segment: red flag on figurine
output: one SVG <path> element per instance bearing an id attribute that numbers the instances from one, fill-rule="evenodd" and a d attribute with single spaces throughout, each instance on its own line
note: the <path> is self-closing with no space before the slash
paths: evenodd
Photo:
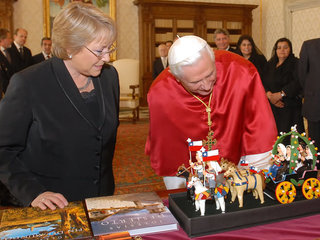
<path id="1" fill-rule="evenodd" d="M 191 141 L 188 143 L 189 147 L 189 151 L 199 151 L 202 147 L 202 141 Z"/>
<path id="2" fill-rule="evenodd" d="M 220 158 L 218 149 L 214 150 L 206 151 L 202 153 L 203 161 L 218 161 L 219 159 Z"/>

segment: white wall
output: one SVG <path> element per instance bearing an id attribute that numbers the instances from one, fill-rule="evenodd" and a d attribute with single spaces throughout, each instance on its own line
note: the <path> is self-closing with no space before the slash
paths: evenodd
<path id="1" fill-rule="evenodd" d="M 19 28 L 25 28 L 28 32 L 28 36 L 26 46 L 30 48 L 33 54 L 37 54 L 41 51 L 40 42 L 43 35 L 43 0 L 21 0 L 13 2 L 14 11 L 13 15 L 14 29 Z"/>
<path id="2" fill-rule="evenodd" d="M 282 37 L 288 37 L 293 43 L 293 49 L 296 56 L 299 55 L 301 45 L 303 41 L 311 38 L 320 37 L 320 0 L 201 0 L 203 2 L 227 3 L 232 4 L 248 4 L 259 5 L 253 12 L 252 35 L 257 45 L 268 59 L 271 55 L 272 48 L 276 40 Z M 116 21 L 118 29 L 118 34 L 117 43 L 118 49 L 117 53 L 119 58 L 139 58 L 139 43 L 138 20 L 138 7 L 133 4 L 133 0 L 117 0 Z M 43 36 L 43 0 L 20 0 L 14 2 L 14 28 L 21 27 L 25 28 L 29 31 L 27 45 L 32 51 L 35 54 L 40 51 L 40 41 Z M 176 1 L 191 1 L 198 2 L 199 0 L 173 0 Z"/>

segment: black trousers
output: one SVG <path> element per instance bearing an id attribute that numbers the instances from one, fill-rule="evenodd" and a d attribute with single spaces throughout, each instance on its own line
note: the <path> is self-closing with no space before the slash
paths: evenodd
<path id="1" fill-rule="evenodd" d="M 315 121 L 317 122 L 311 121 L 308 120 L 308 129 L 309 137 L 316 142 L 313 144 L 320 149 L 320 121 Z"/>

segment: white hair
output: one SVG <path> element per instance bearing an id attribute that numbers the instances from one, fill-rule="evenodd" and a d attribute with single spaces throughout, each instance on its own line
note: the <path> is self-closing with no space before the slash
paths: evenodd
<path id="1" fill-rule="evenodd" d="M 181 78 L 183 74 L 182 71 L 182 67 L 194 64 L 201 57 L 203 53 L 208 53 L 213 62 L 214 60 L 214 54 L 211 48 L 204 39 L 193 35 L 188 35 L 190 36 L 185 36 L 177 39 L 173 44 L 170 49 L 168 55 L 169 67 L 172 74 L 176 77 Z"/>

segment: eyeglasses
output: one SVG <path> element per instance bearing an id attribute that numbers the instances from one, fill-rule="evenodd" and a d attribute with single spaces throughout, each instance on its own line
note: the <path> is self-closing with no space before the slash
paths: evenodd
<path id="1" fill-rule="evenodd" d="M 111 54 L 116 51 L 116 47 L 112 44 L 110 47 L 105 50 L 98 50 L 94 51 L 89 49 L 88 47 L 84 46 L 85 48 L 100 60 L 107 54 Z"/>

